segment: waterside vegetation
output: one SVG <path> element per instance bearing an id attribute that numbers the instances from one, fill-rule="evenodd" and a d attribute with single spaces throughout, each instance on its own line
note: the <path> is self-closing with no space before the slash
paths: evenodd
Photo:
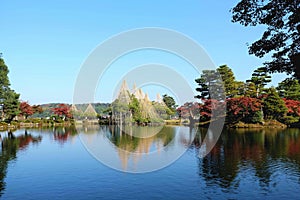
<path id="1" fill-rule="evenodd" d="M 66 126 L 74 125 L 78 121 L 83 124 L 93 120 L 93 123 L 108 124 L 116 124 L 123 125 L 127 124 L 138 125 L 152 125 L 164 123 L 169 124 L 177 124 L 206 126 L 211 122 L 225 117 L 225 122 L 228 127 L 243 128 L 250 128 L 273 127 L 279 128 L 290 127 L 299 127 L 300 123 L 300 85 L 297 79 L 292 78 L 288 78 L 279 83 L 277 87 L 266 87 L 271 81 L 271 77 L 268 73 L 266 67 L 260 67 L 255 70 L 250 78 L 244 82 L 236 80 L 233 72 L 227 65 L 223 65 L 214 70 L 204 70 L 200 76 L 195 80 L 198 85 L 196 89 L 198 93 L 194 98 L 199 101 L 192 102 L 188 102 L 181 106 L 177 106 L 174 98 L 166 94 L 162 96 L 158 94 L 155 101 L 151 101 L 148 96 L 141 89 L 134 86 L 132 90 L 128 89 L 126 82 L 124 81 L 121 87 L 118 98 L 111 103 L 100 103 L 72 105 L 59 103 L 54 104 L 34 105 L 30 105 L 29 102 L 19 100 L 20 95 L 10 88 L 10 84 L 8 78 L 8 68 L 5 64 L 2 58 L 0 60 L 1 75 L 0 100 L 0 129 L 27 127 Z"/>

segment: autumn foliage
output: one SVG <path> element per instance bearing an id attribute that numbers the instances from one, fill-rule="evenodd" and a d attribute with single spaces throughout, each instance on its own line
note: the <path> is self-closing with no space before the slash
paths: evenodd
<path id="1" fill-rule="evenodd" d="M 259 122 L 261 119 L 260 113 L 262 106 L 261 100 L 256 98 L 246 97 L 236 97 L 238 98 L 233 98 L 227 99 L 227 120 L 232 122 L 237 121 L 251 122 L 254 123 Z"/>
<path id="2" fill-rule="evenodd" d="M 39 105 L 35 105 L 31 106 L 28 102 L 21 102 L 20 105 L 20 115 L 25 117 L 26 119 L 30 116 L 36 113 L 42 113 L 43 111 L 42 107 Z"/>
<path id="3" fill-rule="evenodd" d="M 198 102 L 188 102 L 178 108 L 177 109 L 178 114 L 179 112 L 179 117 L 186 118 L 190 116 L 194 117 L 196 115 L 199 113 L 200 105 Z"/>
<path id="4" fill-rule="evenodd" d="M 225 108 L 226 104 L 225 102 L 213 99 L 202 99 L 202 103 L 203 102 L 200 106 L 200 114 L 202 118 L 202 120 L 208 120 L 212 118 L 212 117 L 216 119 L 216 118 L 223 117 L 224 117 L 226 113 L 225 112 Z"/>
<path id="5" fill-rule="evenodd" d="M 206 121 L 211 120 L 212 116 L 215 119 L 226 116 L 227 114 L 227 121 L 230 123 L 238 121 L 241 121 L 255 123 L 261 121 L 261 112 L 262 104 L 260 99 L 248 97 L 239 97 L 235 98 L 227 98 L 226 102 L 220 101 L 213 99 L 202 99 L 202 103 L 186 103 L 182 106 L 177 109 L 180 117 L 185 118 L 194 119 L 196 118 L 201 120 L 199 121 Z M 226 105 L 227 111 L 225 108 Z"/>
<path id="6" fill-rule="evenodd" d="M 211 119 L 212 117 L 216 118 L 225 116 L 225 102 L 220 101 L 212 99 L 202 99 L 202 103 L 194 102 L 189 102 L 178 108 L 177 111 L 178 112 L 180 117 L 185 118 L 189 118 L 189 120 L 200 119 L 200 121 L 207 121 Z"/>
<path id="7" fill-rule="evenodd" d="M 20 105 L 20 109 L 21 113 L 20 113 L 23 117 L 24 115 L 27 120 L 27 117 L 32 115 L 34 114 L 34 110 L 32 106 L 28 104 L 30 103 L 27 102 L 21 102 Z"/>
<path id="8" fill-rule="evenodd" d="M 52 109 L 53 112 L 60 117 L 68 118 L 72 118 L 72 116 L 70 106 L 69 106 L 65 104 L 59 104 L 58 107 Z"/>
<path id="9" fill-rule="evenodd" d="M 253 112 L 259 111 L 261 108 L 261 102 L 259 99 L 248 97 L 240 97 L 236 98 L 233 98 L 227 99 L 227 106 L 228 112 L 233 114 L 234 115 L 245 114 L 245 115 L 249 114 Z"/>
<path id="10" fill-rule="evenodd" d="M 299 116 L 300 116 L 300 101 L 295 100 L 283 99 L 285 102 L 285 104 L 288 109 L 288 115 Z"/>
<path id="11" fill-rule="evenodd" d="M 240 97 L 230 98 L 226 99 L 226 104 L 224 102 L 212 99 L 202 99 L 201 103 L 194 102 L 186 103 L 182 106 L 177 109 L 179 116 L 183 118 L 196 119 L 200 119 L 200 121 L 206 121 L 211 120 L 212 115 L 219 117 L 223 117 L 222 113 L 224 110 L 224 106 L 226 106 L 226 117 L 227 123 L 234 123 L 240 121 L 247 123 L 258 123 L 263 121 L 263 115 L 262 111 L 266 103 L 265 104 L 266 99 L 270 99 L 269 95 L 263 95 L 261 99 L 249 97 Z M 299 121 L 300 117 L 300 101 L 287 99 L 282 99 L 285 103 L 284 108 L 288 110 L 286 114 L 282 116 L 279 120 L 287 124 L 291 124 Z M 271 103 L 275 106 L 279 106 L 275 103 Z"/>

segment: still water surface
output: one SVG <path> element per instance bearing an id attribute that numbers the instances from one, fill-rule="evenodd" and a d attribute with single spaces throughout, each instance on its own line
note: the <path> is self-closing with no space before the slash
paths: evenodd
<path id="1" fill-rule="evenodd" d="M 217 144 L 205 158 L 198 158 L 201 143 L 207 131 L 201 128 L 195 134 L 195 139 L 189 141 L 192 130 L 186 127 L 186 137 L 177 137 L 177 131 L 179 127 L 165 127 L 160 133 L 143 138 L 138 138 L 128 135 L 120 135 L 117 128 L 104 126 L 77 130 L 72 128 L 36 129 L 28 129 L 26 135 L 24 130 L 17 130 L 9 138 L 7 132 L 1 132 L 0 177 L 0 199 L 140 199 L 274 199 L 300 199 L 300 129 L 294 129 L 278 130 L 274 129 L 258 130 L 227 130 L 223 132 Z M 120 165 L 120 169 L 127 170 L 139 166 L 143 159 L 132 157 L 132 153 L 141 153 L 143 158 L 155 151 L 162 154 L 165 150 L 170 152 L 177 149 L 187 148 L 187 151 L 172 164 L 158 171 L 137 174 L 121 172 L 110 168 L 90 155 L 83 144 L 82 140 L 94 142 L 96 138 L 104 138 L 99 145 L 104 146 L 110 145 L 105 154 Z M 149 128 L 145 127 L 141 132 L 147 132 Z M 120 148 L 126 151 L 120 153 Z"/>

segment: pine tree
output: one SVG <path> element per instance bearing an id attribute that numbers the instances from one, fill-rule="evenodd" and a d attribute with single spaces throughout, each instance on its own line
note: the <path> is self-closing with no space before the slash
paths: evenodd
<path id="1" fill-rule="evenodd" d="M 269 89 L 268 88 L 266 97 L 263 100 L 263 106 L 264 118 L 267 119 L 273 119 L 280 120 L 284 117 L 288 110 L 283 99 L 281 98 L 280 97 L 275 88 L 274 89 L 273 87 Z"/>
<path id="2" fill-rule="evenodd" d="M 176 111 L 176 108 L 177 106 L 175 101 L 174 98 L 166 94 L 164 94 L 163 97 L 163 101 L 165 104 L 169 109 L 168 108 L 167 112 L 169 115 L 174 115 Z"/>
<path id="3" fill-rule="evenodd" d="M 267 84 L 267 83 L 271 82 L 271 76 L 269 76 L 267 72 L 267 68 L 265 67 L 261 67 L 257 69 L 256 69 L 252 75 L 251 79 L 246 81 L 246 82 L 250 83 L 251 82 L 255 84 L 256 88 L 256 97 L 259 97 L 259 95 L 263 94 L 265 90 L 265 88 L 264 88 Z"/>
<path id="4" fill-rule="evenodd" d="M 218 66 L 217 70 L 219 73 L 223 81 L 224 86 L 226 95 L 226 98 L 231 98 L 236 96 L 239 94 L 238 85 L 238 84 L 235 78 L 234 74 L 230 68 L 226 65 L 223 65 L 219 67 Z"/>
<path id="5" fill-rule="evenodd" d="M 7 122 L 11 122 L 15 116 L 16 116 L 20 113 L 19 106 L 20 105 L 19 98 L 20 95 L 15 92 L 14 90 L 10 89 L 10 84 L 8 76 L 9 71 L 3 59 L 0 56 L 0 103 L 3 107 L 4 117 L 5 118 Z"/>
<path id="6" fill-rule="evenodd" d="M 200 78 L 196 79 L 196 83 L 198 83 L 199 87 L 195 90 L 201 93 L 199 95 L 195 96 L 195 98 L 202 99 L 214 99 L 221 100 L 225 98 L 225 94 L 224 87 L 222 80 L 219 73 L 214 70 L 203 70 L 201 75 Z"/>
<path id="7" fill-rule="evenodd" d="M 20 114 L 20 106 L 19 97 L 21 96 L 14 91 L 10 89 L 6 92 L 5 93 L 6 95 L 3 102 L 4 106 L 4 110 L 5 118 L 6 118 L 5 120 L 9 123 L 19 114 Z"/>
<path id="8" fill-rule="evenodd" d="M 278 90 L 280 97 L 292 100 L 300 100 L 300 85 L 298 80 L 296 79 L 286 78 L 288 79 L 286 79 L 278 84 L 278 87 L 276 89 Z"/>
<path id="9" fill-rule="evenodd" d="M 245 85 L 245 91 L 244 96 L 253 98 L 257 97 L 257 89 L 254 83 L 252 82 L 247 82 Z"/>
<path id="10" fill-rule="evenodd" d="M 235 89 L 236 87 L 237 93 L 234 97 L 238 97 L 245 96 L 246 84 L 242 81 L 235 81 L 234 85 Z"/>
<path id="11" fill-rule="evenodd" d="M 0 56 L 0 103 L 2 102 L 3 104 L 3 100 L 5 96 L 7 91 L 8 91 L 10 85 L 8 75 L 9 71 L 7 66 L 6 65 L 3 59 Z"/>

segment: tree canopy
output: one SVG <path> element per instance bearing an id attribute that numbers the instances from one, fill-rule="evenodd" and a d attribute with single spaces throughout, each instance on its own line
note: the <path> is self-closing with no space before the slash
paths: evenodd
<path id="1" fill-rule="evenodd" d="M 72 114 L 70 108 L 71 107 L 65 104 L 59 104 L 58 107 L 54 108 L 53 109 L 54 114 L 59 115 L 57 116 L 64 118 L 62 119 L 68 118 L 72 118 Z"/>
<path id="2" fill-rule="evenodd" d="M 200 86 L 195 90 L 201 93 L 200 94 L 196 96 L 195 97 L 195 98 L 202 99 L 211 99 L 211 98 L 220 100 L 224 99 L 225 95 L 224 86 L 221 75 L 215 70 L 203 70 L 201 75 L 200 78 L 196 79 L 195 82 Z"/>
<path id="3" fill-rule="evenodd" d="M 225 90 L 226 96 L 228 98 L 237 96 L 239 93 L 239 82 L 236 81 L 234 74 L 231 69 L 226 65 L 221 65 L 221 66 L 217 68 L 217 70 L 221 77 L 222 78 Z"/>
<path id="4" fill-rule="evenodd" d="M 276 88 L 279 92 L 280 97 L 292 100 L 300 100 L 300 85 L 298 80 L 294 79 L 292 79 L 288 78 L 278 84 L 278 87 Z"/>
<path id="5" fill-rule="evenodd" d="M 275 89 L 276 88 L 270 88 L 267 90 L 267 94 L 265 98 L 263 98 L 263 111 L 265 119 L 271 119 L 282 120 L 283 116 L 284 117 L 288 110 L 283 99 L 281 98 L 280 97 Z"/>
<path id="6" fill-rule="evenodd" d="M 6 95 L 3 102 L 4 106 L 4 112 L 5 120 L 10 123 L 20 112 L 19 107 L 20 103 L 19 100 L 19 96 L 21 96 L 14 91 L 9 89 L 6 93 Z"/>
<path id="7" fill-rule="evenodd" d="M 7 91 L 8 91 L 10 84 L 8 76 L 9 71 L 8 68 L 5 63 L 3 59 L 1 57 L 0 59 L 0 102 L 3 102 Z"/>
<path id="8" fill-rule="evenodd" d="M 23 117 L 24 115 L 27 120 L 27 117 L 32 115 L 34 114 L 34 110 L 32 106 L 27 102 L 21 102 L 20 105 L 20 113 Z"/>
<path id="9" fill-rule="evenodd" d="M 8 76 L 9 71 L 7 66 L 2 58 L 0 56 L 0 104 L 3 104 L 4 119 L 5 117 L 6 121 L 11 122 L 15 116 L 16 116 L 20 113 L 19 108 L 19 97 L 20 95 L 10 88 L 10 84 Z"/>
<path id="10" fill-rule="evenodd" d="M 171 115 L 175 114 L 177 105 L 176 104 L 176 103 L 173 97 L 170 96 L 166 94 L 164 94 L 163 97 L 163 101 L 169 109 L 167 110 L 167 114 L 170 115 Z"/>
<path id="11" fill-rule="evenodd" d="M 256 92 L 256 97 L 257 97 L 263 93 L 265 89 L 264 87 L 268 84 L 267 83 L 271 82 L 271 76 L 268 75 L 267 70 L 265 67 L 260 67 L 256 69 L 252 75 L 251 79 L 246 81 L 247 82 L 249 83 L 250 82 L 254 83 Z"/>
<path id="12" fill-rule="evenodd" d="M 242 0 L 231 10 L 232 14 L 232 22 L 239 23 L 245 26 L 265 25 L 267 27 L 261 38 L 253 43 L 249 47 L 249 53 L 259 57 L 263 57 L 268 54 L 271 54 L 272 60 L 265 63 L 268 71 L 273 73 L 276 72 L 285 72 L 288 74 L 292 74 L 298 79 L 300 79 L 300 19 L 299 15 L 300 11 L 300 0 Z"/>

